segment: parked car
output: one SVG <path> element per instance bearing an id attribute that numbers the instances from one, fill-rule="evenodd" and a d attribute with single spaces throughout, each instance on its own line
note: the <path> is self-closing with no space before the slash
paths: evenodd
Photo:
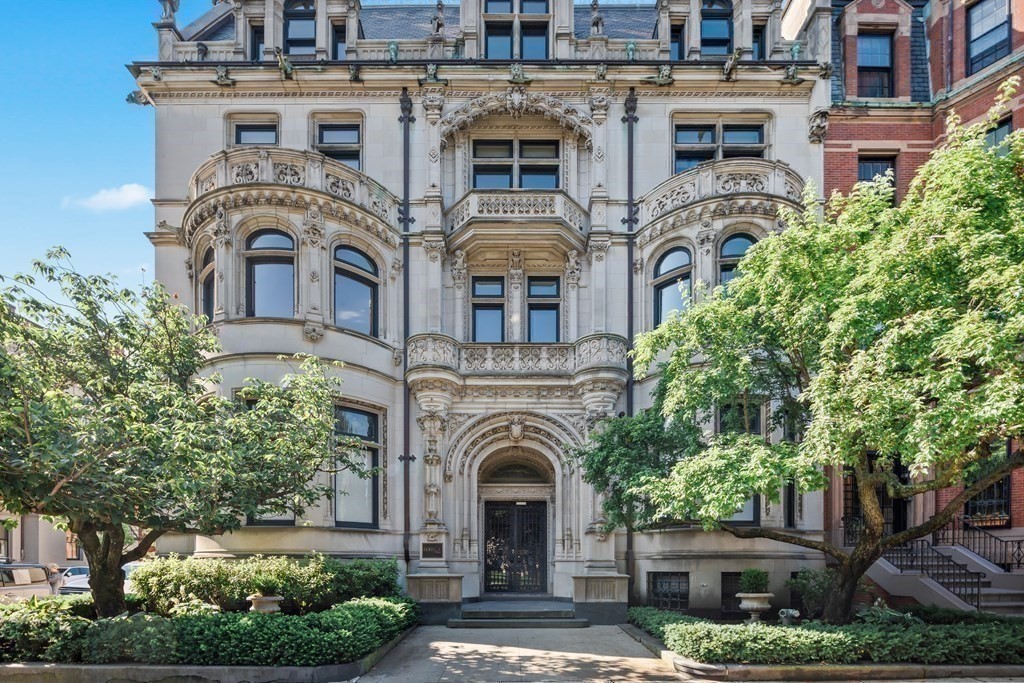
<path id="1" fill-rule="evenodd" d="M 0 596 L 11 599 L 26 598 L 36 595 L 41 596 L 50 595 L 50 585 L 47 579 L 48 575 L 47 565 L 27 563 L 0 564 Z"/>
<path id="2" fill-rule="evenodd" d="M 84 575 L 67 578 L 59 591 L 62 595 L 86 594 L 90 592 L 88 568 L 85 568 L 87 573 Z M 125 578 L 125 593 L 131 593 L 131 586 L 130 575 L 134 569 L 138 567 L 140 563 L 136 562 L 126 564 L 123 568 Z"/>
<path id="3" fill-rule="evenodd" d="M 62 587 L 70 579 L 77 577 L 88 577 L 89 573 L 89 567 L 85 566 L 73 566 L 71 567 L 67 567 L 61 570 L 62 582 Z"/>

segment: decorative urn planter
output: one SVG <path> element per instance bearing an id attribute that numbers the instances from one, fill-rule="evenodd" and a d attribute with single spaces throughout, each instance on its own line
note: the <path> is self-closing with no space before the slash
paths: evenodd
<path id="1" fill-rule="evenodd" d="M 771 608 L 770 601 L 774 596 L 774 593 L 739 593 L 735 596 L 741 600 L 739 607 L 742 610 L 748 612 L 751 616 L 747 623 L 755 623 L 760 622 L 760 613 Z"/>
<path id="2" fill-rule="evenodd" d="M 258 594 L 254 594 L 247 597 L 247 599 L 252 605 L 249 611 L 265 613 L 274 613 L 280 611 L 280 603 L 285 599 L 280 596 L 266 596 Z"/>

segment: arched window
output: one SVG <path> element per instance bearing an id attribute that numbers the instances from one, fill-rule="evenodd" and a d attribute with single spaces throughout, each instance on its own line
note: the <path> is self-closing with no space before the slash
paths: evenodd
<path id="1" fill-rule="evenodd" d="M 258 231 L 249 236 L 246 242 L 245 260 L 246 266 L 246 309 L 248 317 L 265 317 L 292 318 L 295 313 L 295 255 L 294 240 L 287 234 L 279 230 L 268 229 Z"/>
<path id="2" fill-rule="evenodd" d="M 722 56 L 729 55 L 733 49 L 733 27 L 732 14 L 733 8 L 730 0 L 704 0 L 702 5 L 701 20 L 701 56 Z"/>
<path id="3" fill-rule="evenodd" d="M 654 322 L 656 326 L 667 320 L 671 312 L 682 310 L 687 304 L 692 294 L 692 284 L 691 280 L 692 260 L 690 251 L 682 246 L 667 251 L 657 262 L 654 273 Z"/>
<path id="4" fill-rule="evenodd" d="M 337 326 L 374 336 L 378 335 L 378 292 L 380 283 L 377 265 L 370 257 L 361 251 L 349 246 L 338 246 L 334 252 L 334 319 Z"/>
<path id="5" fill-rule="evenodd" d="M 739 233 L 728 238 L 721 244 L 719 255 L 719 283 L 725 285 L 736 277 L 736 266 L 749 249 L 757 240 L 745 233 Z"/>
<path id="6" fill-rule="evenodd" d="M 215 305 L 215 250 L 211 247 L 206 249 L 201 263 L 199 277 L 199 303 L 198 310 L 206 319 L 208 323 L 213 320 Z"/>
<path id="7" fill-rule="evenodd" d="M 316 16 L 314 0 L 290 0 L 285 4 L 284 15 L 284 53 L 290 55 L 316 55 Z"/>

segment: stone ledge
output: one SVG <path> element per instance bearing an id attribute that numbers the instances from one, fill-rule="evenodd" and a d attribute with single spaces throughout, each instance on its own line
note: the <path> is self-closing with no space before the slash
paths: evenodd
<path id="1" fill-rule="evenodd" d="M 1009 678 L 1024 677 L 1024 665 L 936 665 L 914 664 L 883 664 L 868 662 L 857 664 L 829 665 L 823 664 L 781 665 L 708 664 L 677 656 L 658 639 L 630 624 L 619 624 L 620 629 L 662 660 L 672 664 L 677 671 L 692 679 L 708 679 L 738 681 L 798 681 L 909 680 L 963 678 Z"/>
<path id="2" fill-rule="evenodd" d="M 214 666 L 193 666 L 122 664 L 110 664 L 98 665 L 33 663 L 0 665 L 0 683 L 106 683 L 113 681 L 120 683 L 166 683 L 172 681 L 187 681 L 191 683 L 327 683 L 352 680 L 365 674 L 417 627 L 406 630 L 387 643 L 359 660 L 345 664 L 308 667 Z"/>

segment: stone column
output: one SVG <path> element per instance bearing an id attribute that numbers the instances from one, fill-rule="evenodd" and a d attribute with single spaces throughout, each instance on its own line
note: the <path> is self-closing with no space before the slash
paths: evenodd
<path id="1" fill-rule="evenodd" d="M 315 31 L 316 43 L 316 56 L 318 60 L 323 59 L 330 59 L 333 55 L 330 54 L 330 23 L 327 10 L 327 0 L 315 0 L 315 15 L 316 27 Z"/>
<path id="2" fill-rule="evenodd" d="M 425 130 L 427 141 L 427 186 L 424 196 L 428 207 L 427 216 L 427 230 L 443 231 L 442 214 L 442 162 L 440 131 L 439 123 L 445 101 L 444 87 L 424 86 L 421 102 L 427 122 Z"/>
<path id="3" fill-rule="evenodd" d="M 454 338 L 460 342 L 468 341 L 465 325 L 465 318 L 467 273 L 466 254 L 462 249 L 455 251 L 452 257 L 451 267 L 453 283 L 453 309 L 454 319 L 453 324 Z"/>
<path id="4" fill-rule="evenodd" d="M 701 32 L 701 12 L 702 4 L 701 0 L 690 0 L 689 5 L 689 14 L 687 22 L 687 59 L 700 59 Z"/>
<path id="5" fill-rule="evenodd" d="M 608 199 L 607 182 L 607 116 L 612 97 L 611 89 L 606 85 L 591 86 L 588 100 L 594 124 L 591 155 L 591 194 L 589 204 L 591 230 L 603 231 L 607 229 L 607 203 Z"/>
<path id="6" fill-rule="evenodd" d="M 298 256 L 297 273 L 299 281 L 298 296 L 305 321 L 304 334 L 309 341 L 316 342 L 323 338 L 325 317 L 323 308 L 325 299 L 323 285 L 325 274 L 321 272 L 325 262 L 326 248 L 324 218 L 319 206 L 310 203 L 303 224 L 302 243 L 304 247 Z"/>
<path id="7" fill-rule="evenodd" d="M 235 283 L 235 256 L 232 251 L 231 230 L 224 210 L 221 206 L 217 211 L 213 230 L 215 257 L 214 312 L 213 322 L 220 322 L 232 318 L 232 308 L 227 283 Z M 241 283 L 242 291 L 244 291 L 244 283 Z"/>
<path id="8" fill-rule="evenodd" d="M 464 132 L 459 132 L 454 135 L 455 148 L 454 149 L 454 180 L 453 184 L 454 190 L 453 195 L 455 198 L 462 197 L 469 189 L 469 176 L 470 168 L 468 135 Z"/>
<path id="9" fill-rule="evenodd" d="M 573 249 L 568 252 L 565 265 L 566 296 L 565 301 L 566 332 L 564 342 L 575 342 L 579 335 L 579 321 L 578 292 L 581 273 L 581 264 L 577 250 Z"/>
<path id="10" fill-rule="evenodd" d="M 448 529 L 443 521 L 442 472 L 442 439 L 447 426 L 447 411 L 426 411 L 416 420 L 423 434 L 424 454 L 424 524 L 421 536 L 421 570 L 443 570 L 447 568 L 447 557 L 445 551 Z"/>
<path id="11" fill-rule="evenodd" d="M 507 295 L 507 327 L 506 342 L 517 343 L 523 341 L 523 259 L 521 250 L 515 248 L 510 252 L 509 267 L 509 287 Z"/>
<path id="12" fill-rule="evenodd" d="M 283 16 L 278 12 L 279 0 L 266 0 L 264 14 L 264 53 L 263 57 L 264 61 L 276 60 L 275 49 L 283 46 Z"/>
<path id="13" fill-rule="evenodd" d="M 702 216 L 700 223 L 700 230 L 697 236 L 699 255 L 697 261 L 699 268 L 694 274 L 695 278 L 704 281 L 712 290 L 717 284 L 717 261 L 714 248 L 716 236 L 716 231 L 712 229 L 712 222 L 709 216 Z M 701 296 L 695 289 L 695 299 Z"/>
<path id="14" fill-rule="evenodd" d="M 671 59 L 671 49 L 672 29 L 669 10 L 670 6 L 669 0 L 661 0 L 658 5 L 658 31 L 660 46 L 661 59 Z"/>
<path id="15" fill-rule="evenodd" d="M 607 269 L 606 256 L 610 243 L 610 238 L 606 235 L 596 236 L 592 231 L 588 253 L 588 257 L 591 263 L 590 279 L 592 296 L 592 333 L 598 333 L 607 331 L 607 311 L 608 307 L 607 294 Z"/>
<path id="16" fill-rule="evenodd" d="M 775 58 L 787 54 L 782 44 L 782 0 L 775 0 L 772 4 L 772 9 L 766 39 L 770 44 L 770 49 L 764 52 L 770 58 Z M 830 44 L 823 49 L 831 50 Z"/>
<path id="17" fill-rule="evenodd" d="M 751 0 L 740 0 L 739 5 L 734 5 L 733 16 L 733 28 L 734 36 L 733 45 L 734 49 L 738 48 L 742 50 L 741 59 L 750 59 L 752 55 L 753 32 L 752 4 Z"/>
<path id="18" fill-rule="evenodd" d="M 427 260 L 425 264 L 426 282 L 426 290 L 424 294 L 426 305 L 426 328 L 428 332 L 441 333 L 442 266 L 442 259 L 446 250 L 443 235 L 438 233 L 429 233 L 424 236 L 423 247 L 427 255 Z"/>
<path id="19" fill-rule="evenodd" d="M 359 55 L 356 46 L 359 39 L 359 10 L 361 6 L 359 0 L 349 0 L 345 26 L 346 34 L 346 57 L 349 59 L 354 59 Z"/>
<path id="20" fill-rule="evenodd" d="M 571 132 L 566 132 L 563 136 L 563 166 L 562 170 L 563 182 L 563 189 L 568 195 L 574 199 L 579 199 L 578 179 L 579 175 L 578 168 L 578 139 L 575 133 Z"/>

